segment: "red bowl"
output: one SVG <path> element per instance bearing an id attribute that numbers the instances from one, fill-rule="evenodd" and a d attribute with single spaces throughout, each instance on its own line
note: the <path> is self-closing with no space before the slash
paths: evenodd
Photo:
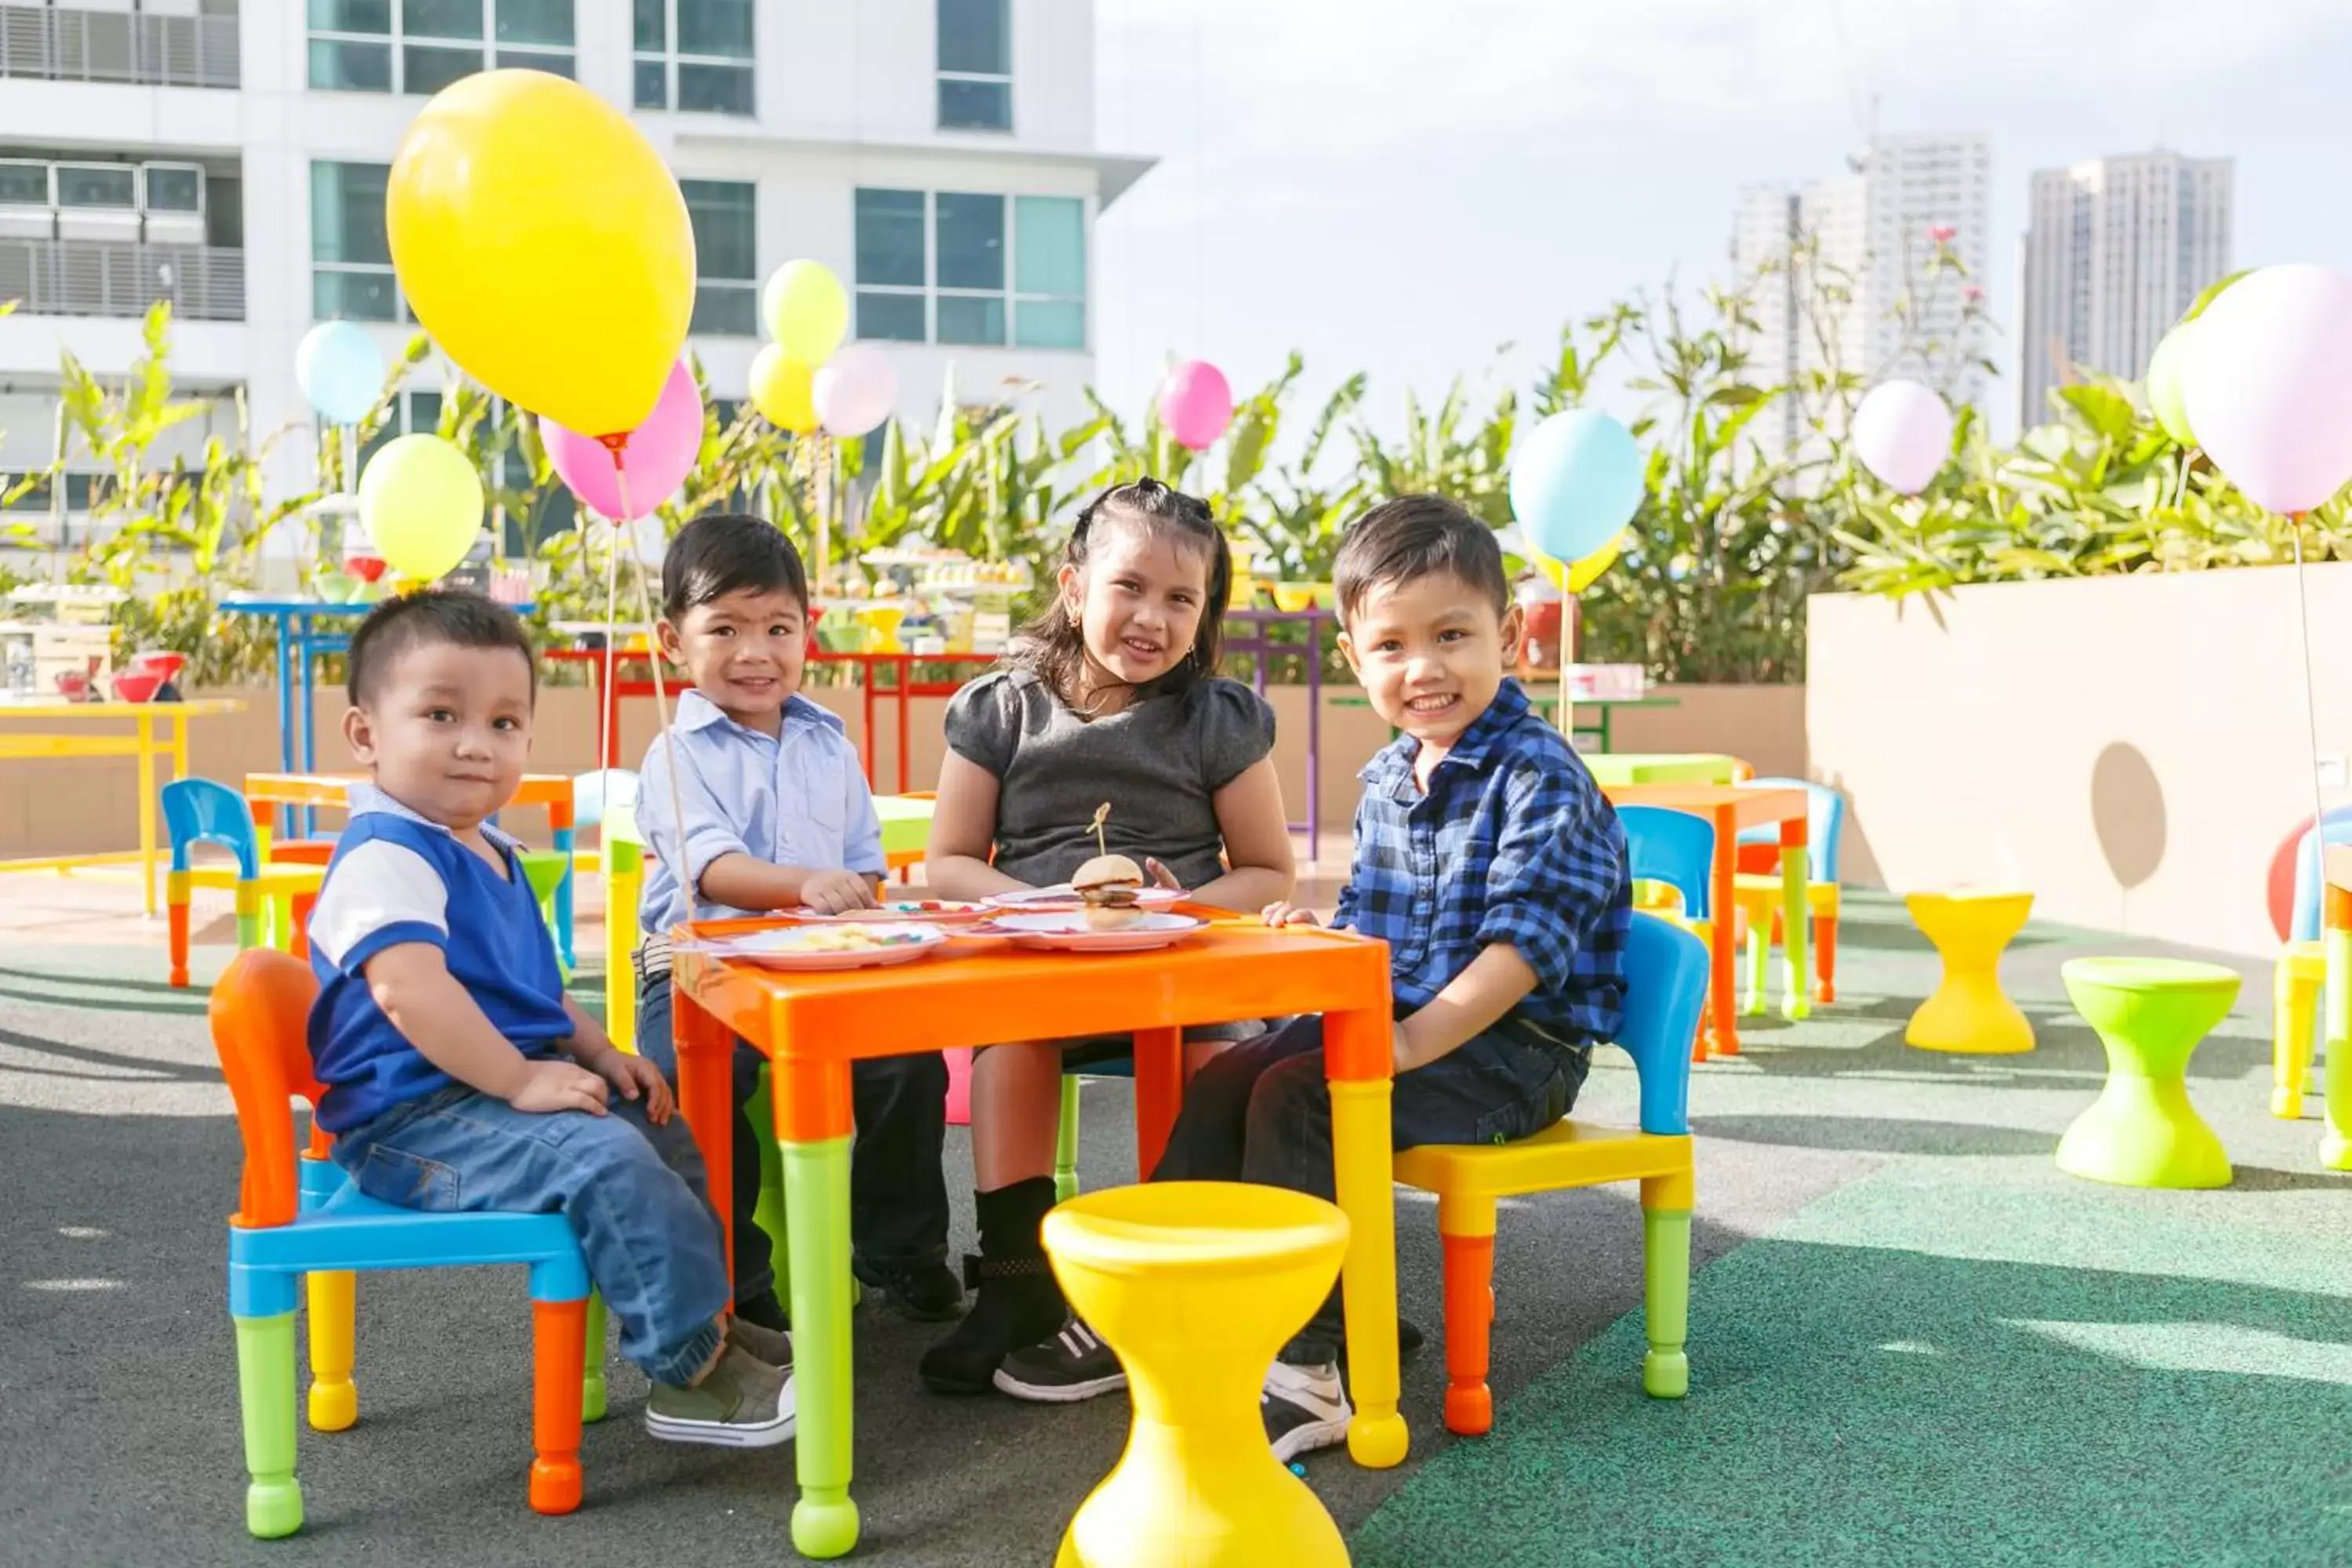
<path id="1" fill-rule="evenodd" d="M 82 700 L 88 697 L 91 684 L 89 676 L 82 671 L 67 670 L 56 672 L 54 682 L 60 695 L 70 700 Z"/>
<path id="2" fill-rule="evenodd" d="M 156 673 L 167 683 L 176 680 L 185 665 L 187 656 L 172 650 L 144 650 L 132 655 L 127 668 L 132 673 Z"/>
<path id="3" fill-rule="evenodd" d="M 114 676 L 111 688 L 118 700 L 138 703 L 151 701 L 165 679 L 162 674 L 153 671 L 130 670 Z"/>

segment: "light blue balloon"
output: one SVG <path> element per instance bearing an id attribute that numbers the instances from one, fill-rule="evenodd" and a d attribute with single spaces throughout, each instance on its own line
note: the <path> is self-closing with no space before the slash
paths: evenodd
<path id="1" fill-rule="evenodd" d="M 338 321 L 319 323 L 307 333 L 299 347 L 296 366 L 298 381 L 315 411 L 331 424 L 352 424 L 362 418 L 377 403 L 386 380 L 386 366 L 382 353 L 365 330 L 352 322 Z"/>
<path id="2" fill-rule="evenodd" d="M 1614 539 L 1633 517 L 1645 493 L 1644 458 L 1632 433 L 1617 420 L 1590 409 L 1561 412 L 1544 420 L 1515 444 L 1508 488 L 1514 515 L 1537 548 L 1556 560 L 1571 563 L 1588 556 Z"/>

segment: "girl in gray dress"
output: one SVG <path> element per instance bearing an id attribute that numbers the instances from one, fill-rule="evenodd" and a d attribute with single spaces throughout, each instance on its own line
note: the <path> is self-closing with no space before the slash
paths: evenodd
<path id="1" fill-rule="evenodd" d="M 1148 479 L 1104 491 L 1079 513 L 1058 574 L 1058 593 L 999 668 L 958 692 L 946 717 L 947 742 L 927 858 L 927 879 L 937 896 L 965 900 L 1065 881 L 1097 850 L 1088 824 L 1108 801 L 1108 850 L 1135 858 L 1161 885 L 1189 889 L 1193 900 L 1252 914 L 1290 895 L 1296 877 L 1285 809 L 1272 759 L 1273 712 L 1248 687 L 1215 674 L 1232 575 L 1230 552 L 1205 503 Z M 1004 1355 L 1062 1330 L 1068 1311 L 1039 1245 L 1039 1223 L 1055 1200 L 1052 1174 L 1064 1047 L 1087 1042 L 1045 1041 L 993 1046 L 976 1058 L 970 1099 L 981 1252 L 966 1265 L 977 1295 L 970 1313 L 921 1359 L 922 1378 L 940 1392 L 977 1394 L 992 1387 Z M 1205 1054 L 1255 1026 L 1195 1031 L 1187 1053 Z"/>

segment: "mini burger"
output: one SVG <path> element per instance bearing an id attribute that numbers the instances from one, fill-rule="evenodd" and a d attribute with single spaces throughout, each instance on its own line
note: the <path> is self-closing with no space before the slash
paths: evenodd
<path id="1" fill-rule="evenodd" d="M 1085 920 L 1089 928 L 1102 931 L 1131 926 L 1144 913 L 1137 900 L 1144 880 L 1142 870 L 1134 860 L 1123 855 L 1106 854 L 1087 861 L 1072 878 L 1072 887 L 1082 903 Z"/>

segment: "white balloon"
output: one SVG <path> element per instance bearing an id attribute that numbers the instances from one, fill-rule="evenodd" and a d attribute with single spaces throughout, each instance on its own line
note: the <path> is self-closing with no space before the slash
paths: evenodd
<path id="1" fill-rule="evenodd" d="M 814 376 L 813 401 L 825 431 L 837 437 L 860 437 L 875 429 L 895 408 L 898 380 L 892 361 L 881 351 L 863 342 L 842 347 Z"/>
<path id="2" fill-rule="evenodd" d="M 1915 494 L 1930 481 L 1949 455 L 1954 420 L 1948 406 L 1935 391 L 1914 380 L 1893 380 L 1872 388 L 1854 413 L 1849 437 L 1856 456 L 1878 479 L 1902 494 Z"/>
<path id="3" fill-rule="evenodd" d="M 2217 297 L 2200 317 L 2189 342 L 2182 384 L 2189 421 L 2202 447 L 2238 489 L 2258 505 L 2277 512 L 2301 512 L 2328 500 L 2352 476 L 2352 276 L 2314 264 L 2269 267 L 2248 276 Z"/>

